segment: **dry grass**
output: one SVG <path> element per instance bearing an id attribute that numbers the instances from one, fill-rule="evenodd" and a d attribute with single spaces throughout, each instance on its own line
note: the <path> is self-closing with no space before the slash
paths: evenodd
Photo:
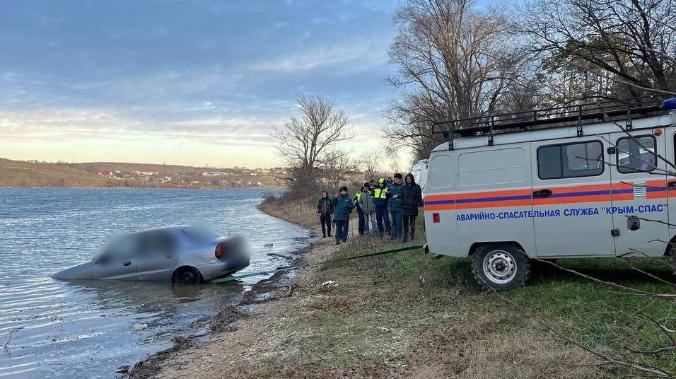
<path id="1" fill-rule="evenodd" d="M 259 206 L 259 209 L 272 216 L 309 228 L 315 228 L 319 222 L 319 218 L 316 209 L 316 203 L 317 199 L 311 197 L 289 200 L 285 198 L 280 198 L 269 195 L 264 200 Z"/>

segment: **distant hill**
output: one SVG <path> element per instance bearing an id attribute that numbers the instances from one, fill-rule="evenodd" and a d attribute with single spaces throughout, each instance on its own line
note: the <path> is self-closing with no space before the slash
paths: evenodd
<path id="1" fill-rule="evenodd" d="M 81 169 L 70 167 L 64 164 L 52 163 L 36 163 L 30 162 L 9 160 L 0 158 L 0 187 L 107 187 L 119 185 L 111 180 L 91 172 Z"/>
<path id="2" fill-rule="evenodd" d="M 284 187 L 286 173 L 284 169 L 261 170 L 243 169 L 215 169 L 173 165 L 102 162 L 80 163 L 49 163 L 26 161 L 17 161 L 0 158 L 0 187 L 156 187 L 179 188 L 242 188 L 265 187 Z"/>

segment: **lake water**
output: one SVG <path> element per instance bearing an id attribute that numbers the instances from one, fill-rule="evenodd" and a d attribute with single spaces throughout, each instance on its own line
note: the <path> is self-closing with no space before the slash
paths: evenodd
<path id="1" fill-rule="evenodd" d="M 115 377 L 116 367 L 133 363 L 148 354 L 170 347 L 172 337 L 200 318 L 213 314 L 223 305 L 236 303 L 250 286 L 266 276 L 251 277 L 241 282 L 172 289 L 170 285 L 105 281 L 85 283 L 71 283 L 52 280 L 50 274 L 92 258 L 103 244 L 116 234 L 169 225 L 184 224 L 206 224 L 223 236 L 239 234 L 246 237 L 252 249 L 251 265 L 240 274 L 272 269 L 289 263 L 282 258 L 270 257 L 268 253 L 286 254 L 309 244 L 309 231 L 266 215 L 255 208 L 267 191 L 261 190 L 174 190 L 152 189 L 0 189 L 0 377 Z"/>

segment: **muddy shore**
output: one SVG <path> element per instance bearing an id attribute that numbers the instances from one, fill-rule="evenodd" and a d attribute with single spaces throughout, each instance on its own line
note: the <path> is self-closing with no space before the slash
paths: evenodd
<path id="1" fill-rule="evenodd" d="M 197 350 L 216 339 L 221 334 L 238 330 L 233 324 L 240 320 L 247 318 L 259 305 L 292 295 L 294 286 L 295 268 L 294 270 L 277 272 L 269 278 L 253 284 L 250 289 L 242 294 L 242 298 L 240 302 L 222 307 L 216 314 L 202 318 L 191 325 L 187 329 L 196 329 L 205 327 L 208 331 L 206 336 L 198 334 L 178 335 L 173 338 L 173 346 L 169 348 L 151 355 L 137 362 L 133 367 L 121 366 L 117 371 L 118 377 L 131 379 L 157 377 L 165 366 L 171 366 L 171 361 L 192 348 Z M 290 253 L 290 266 L 300 267 L 304 264 L 307 252 L 312 250 L 314 242 L 308 246 Z M 315 235 L 313 231 L 311 238 Z"/>

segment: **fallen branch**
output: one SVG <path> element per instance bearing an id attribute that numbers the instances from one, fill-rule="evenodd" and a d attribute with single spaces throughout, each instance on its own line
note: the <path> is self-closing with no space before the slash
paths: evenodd
<path id="1" fill-rule="evenodd" d="M 602 280 L 559 265 L 553 262 L 535 258 L 531 258 L 534 260 L 551 265 L 563 271 L 571 273 L 592 281 L 603 284 L 613 287 L 621 289 L 628 292 L 621 292 L 624 294 L 634 295 L 649 296 L 666 299 L 671 299 L 676 300 L 676 294 L 663 294 L 650 292 L 628 287 L 615 283 L 607 281 Z"/>
<path id="2" fill-rule="evenodd" d="M 603 359 L 606 363 L 631 368 L 657 377 L 668 378 L 674 378 L 671 374 L 659 368 L 646 365 L 628 360 L 621 360 L 610 357 L 586 346 L 581 343 L 574 340 L 551 326 L 552 322 L 549 320 L 545 320 L 542 318 L 533 314 L 529 314 L 536 323 L 553 333 L 557 337 L 570 343 L 578 347 L 599 358 Z M 509 304 L 522 310 L 524 309 L 517 303 L 507 298 L 489 286 L 486 286 L 498 297 Z"/>
<path id="3" fill-rule="evenodd" d="M 629 262 L 629 261 L 618 256 L 617 259 L 623 262 L 629 266 L 629 267 L 638 272 L 658 281 L 669 285 L 676 289 L 676 284 L 661 278 L 636 267 Z M 640 252 L 633 249 L 629 249 L 635 252 L 640 253 Z"/>

